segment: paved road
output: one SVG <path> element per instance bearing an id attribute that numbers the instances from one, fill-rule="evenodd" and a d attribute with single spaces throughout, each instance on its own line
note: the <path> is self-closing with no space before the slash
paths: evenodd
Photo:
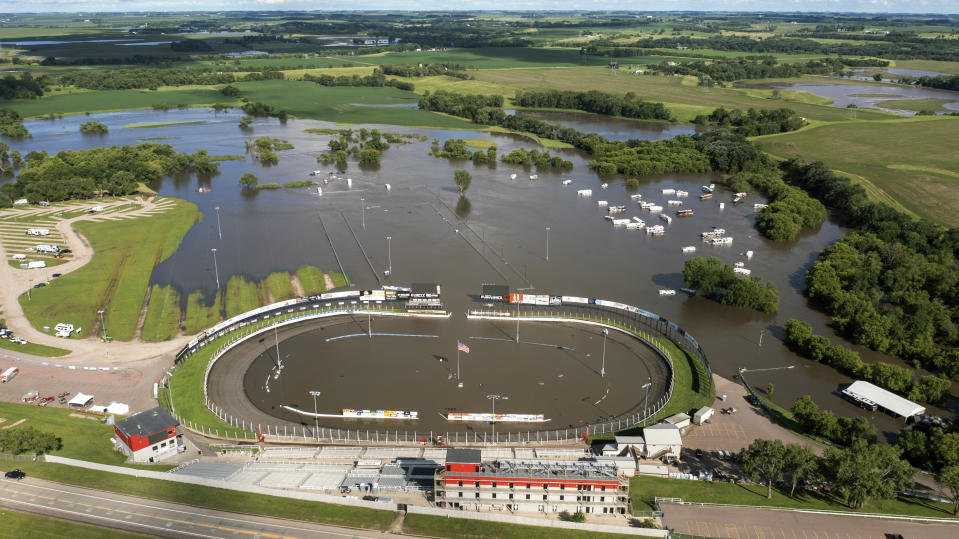
<path id="1" fill-rule="evenodd" d="M 932 524 L 863 517 L 824 515 L 775 510 L 663 504 L 664 522 L 667 527 L 681 533 L 697 536 L 743 539 L 886 539 L 900 533 L 905 538 L 940 539 L 953 539 L 959 536 L 959 524 Z"/>
<path id="2" fill-rule="evenodd" d="M 287 520 L 252 516 L 145 499 L 28 478 L 22 481 L 0 480 L 0 507 L 111 528 L 154 536 L 181 538 L 207 537 L 212 538 L 247 536 L 271 538 L 316 538 L 333 539 L 399 537 L 385 532 L 362 531 Z"/>

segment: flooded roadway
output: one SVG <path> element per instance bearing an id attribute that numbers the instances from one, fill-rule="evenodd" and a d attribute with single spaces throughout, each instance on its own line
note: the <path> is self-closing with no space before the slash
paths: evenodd
<path id="1" fill-rule="evenodd" d="M 753 227 L 755 195 L 734 207 L 729 193 L 718 192 L 711 201 L 699 201 L 700 185 L 715 181 L 715 176 L 699 174 L 646 177 L 634 191 L 614 179 L 605 191 L 589 168 L 587 157 L 572 149 L 560 152 L 575 164 L 573 171 L 541 171 L 500 163 L 492 167 L 429 157 L 429 141 L 395 146 L 384 152 L 380 168 L 362 170 L 352 160 L 345 175 L 353 178 L 352 190 L 342 182 L 332 182 L 318 198 L 315 188 L 287 189 L 246 194 L 237 186 L 237 177 L 250 170 L 264 183 L 309 179 L 309 171 L 330 169 L 315 162 L 331 137 L 303 133 L 309 127 L 337 127 L 325 122 L 257 120 L 251 133 L 235 127 L 240 114 L 191 109 L 171 112 L 142 111 L 27 122 L 34 138 L 10 143 L 22 152 L 136 143 L 142 138 L 158 138 L 187 153 L 202 148 L 214 155 L 244 154 L 244 140 L 252 135 L 286 138 L 296 149 L 279 152 L 280 164 L 266 167 L 245 159 L 222 162 L 220 175 L 199 179 L 189 174 L 163 180 L 156 187 L 161 195 L 181 197 L 197 204 L 206 218 L 189 232 L 177 253 L 154 269 L 153 282 L 173 285 L 184 293 L 200 287 L 211 297 L 216 287 L 210 249 L 216 246 L 220 276 L 239 273 L 258 280 L 275 271 L 293 271 L 302 264 L 314 264 L 326 270 L 339 270 L 331 242 L 347 274 L 358 287 L 369 288 L 385 283 L 440 282 L 447 309 L 462 317 L 470 294 L 478 293 L 481 283 L 499 283 L 540 292 L 614 299 L 656 312 L 690 331 L 704 347 L 717 374 L 729 377 L 739 368 L 798 367 L 790 370 L 754 374 L 749 380 L 762 388 L 770 381 L 777 387 L 772 399 L 787 408 L 802 394 L 811 394 L 817 403 L 842 415 L 864 414 L 884 432 L 897 432 L 901 423 L 881 414 L 864 412 L 838 398 L 837 385 L 852 381 L 831 369 L 797 357 L 781 345 L 782 326 L 790 317 L 809 321 L 817 332 L 835 338 L 824 316 L 809 308 L 803 295 L 805 271 L 821 250 L 840 238 L 845 231 L 830 220 L 793 242 L 782 244 L 762 239 Z M 684 256 L 681 246 L 696 245 L 696 256 L 716 255 L 726 263 L 747 260 L 740 254 L 751 249 L 756 254 L 745 266 L 776 285 L 782 300 L 777 315 L 723 306 L 702 298 L 658 296 L 658 288 L 681 288 Z M 663 187 L 690 191 L 683 205 L 696 211 L 692 218 L 675 218 L 662 238 L 610 226 L 596 200 L 628 206 L 623 216 L 639 216 L 650 224 L 666 224 L 629 201 L 630 194 L 642 194 L 644 200 L 666 203 Z M 495 141 L 500 155 L 533 145 L 518 137 L 480 132 L 432 130 L 378 126 L 383 131 L 425 134 L 429 139 L 468 138 Z M 697 233 L 721 225 L 734 240 L 732 247 L 712 247 L 700 243 Z M 461 198 L 452 183 L 453 170 L 466 168 L 474 177 L 466 198 Z M 111 128 L 106 136 L 83 136 L 76 132 L 80 122 L 99 119 Z M 144 129 L 120 129 L 128 123 L 202 121 L 207 123 Z M 865 361 L 897 361 L 860 349 Z M 386 236 L 391 237 L 392 276 L 383 278 L 389 265 Z M 219 241 L 214 207 L 219 206 L 224 239 Z M 592 198 L 576 197 L 576 189 L 592 188 Z M 210 193 L 196 193 L 200 185 L 212 188 Z M 550 227 L 548 260 L 546 227 Z"/>

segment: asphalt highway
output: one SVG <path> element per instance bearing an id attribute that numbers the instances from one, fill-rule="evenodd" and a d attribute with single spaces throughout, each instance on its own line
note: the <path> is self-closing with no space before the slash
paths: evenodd
<path id="1" fill-rule="evenodd" d="M 295 521 L 239 514 L 129 496 L 71 486 L 30 478 L 20 481 L 0 479 L 0 507 L 94 525 L 153 536 L 176 538 L 220 538 L 244 536 L 271 538 L 312 538 L 333 539 L 399 537 L 389 533 L 349 529 Z"/>

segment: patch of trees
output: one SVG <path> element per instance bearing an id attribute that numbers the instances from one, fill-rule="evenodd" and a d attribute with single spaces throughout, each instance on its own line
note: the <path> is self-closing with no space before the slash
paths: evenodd
<path id="1" fill-rule="evenodd" d="M 11 73 L 0 79 L 0 99 L 4 100 L 17 99 L 28 99 L 42 97 L 51 81 L 48 76 L 42 76 L 38 78 L 34 78 L 30 73 L 24 72 L 18 79 Z"/>
<path id="2" fill-rule="evenodd" d="M 871 443 L 875 442 L 877 438 L 876 428 L 863 416 L 857 416 L 852 418 L 842 417 L 837 418 L 831 411 L 822 409 L 815 403 L 809 395 L 804 395 L 795 402 L 791 410 L 794 418 L 800 425 L 805 432 L 841 445 L 848 446 L 858 439 Z"/>
<path id="3" fill-rule="evenodd" d="M 398 79 L 387 79 L 382 70 L 376 68 L 372 74 L 364 76 L 354 75 L 349 76 L 345 75 L 335 76 L 325 74 L 316 76 L 312 75 L 308 73 L 303 76 L 303 80 L 330 87 L 337 86 L 368 87 L 394 87 L 403 90 L 412 91 L 416 88 L 413 83 L 402 81 Z"/>
<path id="4" fill-rule="evenodd" d="M 667 107 L 661 103 L 647 102 L 636 96 L 632 91 L 622 95 L 612 94 L 595 90 L 584 92 L 552 90 L 523 90 L 512 100 L 517 106 L 535 108 L 551 108 L 576 110 L 611 116 L 618 116 L 637 119 L 674 121 L 675 119 Z"/>
<path id="5" fill-rule="evenodd" d="M 472 178 L 470 173 L 464 170 L 455 170 L 454 173 L 454 182 L 458 190 L 461 195 L 465 195 L 471 184 Z"/>
<path id="6" fill-rule="evenodd" d="M 104 134 L 108 132 L 108 127 L 101 122 L 97 121 L 88 121 L 90 122 L 85 122 L 80 125 L 80 132 L 84 134 Z"/>
<path id="7" fill-rule="evenodd" d="M 17 455 L 24 453 L 31 453 L 37 455 L 45 454 L 60 449 L 63 441 L 52 432 L 43 431 L 31 426 L 23 426 L 12 429 L 6 430 L 0 434 L 0 452 Z"/>
<path id="8" fill-rule="evenodd" d="M 31 137 L 30 133 L 23 124 L 23 120 L 19 113 L 11 109 L 0 109 L 0 135 L 13 138 Z"/>
<path id="9" fill-rule="evenodd" d="M 527 166 L 532 165 L 538 168 L 555 168 L 568 170 L 573 168 L 573 164 L 570 160 L 565 160 L 560 156 L 551 156 L 548 151 L 541 151 L 536 149 L 526 150 L 521 148 L 512 151 L 508 154 L 504 155 L 501 159 L 504 163 L 524 165 Z"/>
<path id="10" fill-rule="evenodd" d="M 925 255 L 897 241 L 885 242 L 873 233 L 848 235 L 822 252 L 806 274 L 807 294 L 813 302 L 831 316 L 837 328 L 854 342 L 878 351 L 896 355 L 915 365 L 944 372 L 951 380 L 959 380 L 959 305 L 959 270 L 951 254 Z"/>
<path id="11" fill-rule="evenodd" d="M 247 115 L 255 117 L 275 117 L 282 121 L 286 121 L 288 118 L 288 114 L 285 110 L 281 110 L 272 105 L 258 102 L 246 102 L 240 107 Z"/>
<path id="12" fill-rule="evenodd" d="M 766 313 L 775 313 L 778 309 L 779 298 L 775 286 L 756 276 L 744 277 L 737 277 L 732 266 L 722 264 L 717 257 L 696 257 L 685 262 L 683 273 L 686 287 L 694 290 L 695 294 L 705 296 L 726 305 L 749 308 Z"/>
<path id="13" fill-rule="evenodd" d="M 901 450 L 894 446 L 872 443 L 863 439 L 855 439 L 847 448 L 828 447 L 822 458 L 818 458 L 809 447 L 797 444 L 784 444 L 778 440 L 757 439 L 741 453 L 743 468 L 752 480 L 762 482 L 767 488 L 767 497 L 771 498 L 774 483 L 784 482 L 791 487 L 789 495 L 794 496 L 797 485 L 814 478 L 820 478 L 828 484 L 833 492 L 837 492 L 848 506 L 854 509 L 861 509 L 872 500 L 894 499 L 910 484 L 913 471 L 911 465 L 901 458 Z"/>
<path id="14" fill-rule="evenodd" d="M 31 202 L 90 198 L 98 194 L 108 194 L 119 196 L 132 194 L 137 190 L 139 183 L 148 183 L 158 180 L 163 176 L 185 171 L 193 165 L 192 156 L 176 152 L 172 146 L 153 143 L 145 143 L 141 145 L 62 151 L 54 155 L 33 151 L 26 156 L 26 167 L 21 170 L 12 188 L 12 196 L 26 198 Z"/>
<path id="15" fill-rule="evenodd" d="M 917 82 L 920 86 L 946 90 L 959 91 L 959 75 L 954 75 L 950 76 L 923 76 L 918 78 Z"/>
<path id="16" fill-rule="evenodd" d="M 156 89 L 162 86 L 204 85 L 215 85 L 233 83 L 236 77 L 231 73 L 220 73 L 208 70 L 161 68 L 140 68 L 138 69 L 92 70 L 69 73 L 60 76 L 59 82 L 64 85 L 71 85 L 81 88 L 97 90 L 140 89 Z"/>
<path id="17" fill-rule="evenodd" d="M 959 433 L 952 429 L 947 429 L 937 426 L 927 428 L 923 423 L 910 426 L 897 437 L 896 444 L 902 450 L 905 457 L 918 468 L 938 474 L 944 470 L 959 466 Z"/>
<path id="18" fill-rule="evenodd" d="M 736 133 L 748 137 L 794 131 L 804 126 L 806 122 L 792 110 L 787 108 L 757 110 L 752 108 L 745 112 L 738 109 L 728 109 L 721 106 L 708 115 L 699 115 L 694 118 L 693 123 L 701 125 L 709 124 L 729 128 Z"/>
<path id="19" fill-rule="evenodd" d="M 743 172 L 724 178 L 721 182 L 735 192 L 748 192 L 752 187 L 766 195 L 770 203 L 758 213 L 756 220 L 757 229 L 766 237 L 775 241 L 793 241 L 802 230 L 819 226 L 825 219 L 827 211 L 823 204 L 810 196 L 803 190 L 785 183 L 780 172 L 772 167 L 754 172 Z"/>
<path id="20" fill-rule="evenodd" d="M 504 98 L 500 95 L 489 96 L 478 94 L 458 94 L 440 90 L 426 94 L 420 99 L 418 104 L 420 109 L 429 111 L 440 112 L 469 119 L 478 124 L 489 125 L 498 125 L 505 115 L 503 111 Z"/>
<path id="21" fill-rule="evenodd" d="M 464 65 L 446 63 L 444 64 L 428 64 L 415 66 L 408 64 L 382 65 L 378 68 L 383 74 L 413 78 L 432 76 L 448 76 L 465 80 L 469 80 L 475 78 L 471 75 L 464 72 L 467 68 Z"/>
<path id="22" fill-rule="evenodd" d="M 317 161 L 326 164 L 335 163 L 339 170 L 346 170 L 348 165 L 347 160 L 351 155 L 357 156 L 360 165 L 377 165 L 381 162 L 382 152 L 390 147 L 389 141 L 400 143 L 408 143 L 410 138 L 418 138 L 414 135 L 383 133 L 376 129 L 361 128 L 357 133 L 350 129 L 338 130 L 334 132 L 335 136 L 328 142 L 329 151 L 318 156 Z M 356 143 L 362 141 L 362 146 Z"/>
<path id="23" fill-rule="evenodd" d="M 775 57 L 768 57 L 760 60 L 755 60 L 743 58 L 706 62 L 702 61 L 677 63 L 673 65 L 663 62 L 655 66 L 655 70 L 667 74 L 693 75 L 701 77 L 707 75 L 712 81 L 729 82 L 748 79 L 783 78 L 797 77 L 808 74 L 830 74 L 843 72 L 845 62 L 838 58 L 826 58 L 804 62 L 788 63 L 777 63 Z"/>
<path id="24" fill-rule="evenodd" d="M 826 364 L 854 378 L 864 379 L 876 385 L 907 397 L 908 399 L 936 404 L 943 400 L 952 384 L 947 378 L 931 375 L 922 376 L 917 383 L 913 378 L 913 370 L 884 362 L 869 364 L 863 362 L 857 352 L 836 344 L 832 344 L 828 338 L 813 333 L 812 328 L 808 323 L 792 318 L 785 323 L 785 343 L 802 357 Z"/>

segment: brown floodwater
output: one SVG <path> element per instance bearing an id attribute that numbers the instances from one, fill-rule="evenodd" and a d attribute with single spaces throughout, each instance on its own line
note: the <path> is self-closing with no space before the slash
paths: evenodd
<path id="1" fill-rule="evenodd" d="M 266 167 L 245 158 L 221 163 L 221 173 L 205 179 L 188 174 L 162 180 L 155 186 L 162 196 L 176 196 L 198 204 L 204 219 L 190 230 L 178 251 L 154 269 L 151 282 L 173 285 L 185 295 L 200 288 L 212 299 L 217 283 L 210 249 L 215 247 L 221 284 L 233 273 L 260 280 L 273 271 L 295 271 L 302 263 L 345 272 L 358 288 L 373 288 L 380 284 L 441 283 L 447 309 L 454 313 L 454 325 L 483 283 L 500 283 L 537 292 L 613 299 L 655 312 L 688 330 L 707 352 L 714 372 L 729 378 L 739 369 L 797 368 L 746 374 L 759 387 L 774 383 L 773 401 L 788 407 L 801 395 L 810 394 L 818 404 L 843 416 L 864 415 L 884 433 L 897 433 L 902 423 L 877 412 L 865 412 L 838 398 L 838 387 L 852 379 L 790 353 L 781 342 L 783 324 L 792 317 L 808 321 L 817 332 L 839 340 L 828 326 L 829 319 L 806 305 L 804 274 L 819 252 L 846 232 L 832 220 L 788 243 L 773 243 L 761 237 L 754 228 L 754 204 L 766 201 L 755 194 L 739 205 L 731 204 L 732 195 L 719 189 L 711 201 L 699 201 L 700 185 L 716 182 L 717 176 L 706 174 L 673 174 L 643 178 L 636 189 L 628 189 L 620 179 L 610 178 L 608 190 L 588 167 L 588 157 L 575 150 L 557 151 L 575 164 L 572 171 L 538 170 L 501 163 L 489 166 L 429 157 L 430 140 L 395 146 L 384 152 L 380 167 L 361 169 L 352 160 L 342 177 L 352 177 L 352 188 L 341 179 L 324 186 L 321 198 L 314 188 L 284 189 L 248 194 L 241 192 L 236 179 L 247 170 L 259 176 L 261 183 L 309 179 L 316 168 L 324 179 L 332 168 L 315 162 L 331 138 L 302 132 L 309 127 L 337 127 L 327 122 L 257 120 L 251 133 L 237 129 L 238 114 L 194 109 L 168 112 L 142 111 L 94 115 L 111 128 L 102 138 L 78 135 L 78 124 L 91 118 L 77 117 L 27 123 L 34 137 L 9 144 L 22 152 L 133 143 L 149 136 L 187 153 L 203 147 L 215 155 L 244 153 L 244 140 L 251 135 L 288 139 L 296 149 L 279 152 L 280 164 Z M 755 274 L 776 284 L 781 300 L 778 314 L 767 315 L 685 295 L 659 296 L 658 289 L 683 287 L 682 264 L 691 256 L 716 256 L 726 263 L 742 262 Z M 482 132 L 430 130 L 377 125 L 383 131 L 424 134 L 429 139 L 466 138 L 493 141 L 501 154 L 534 145 L 520 137 Z M 666 206 L 664 187 L 689 191 L 682 205 L 696 213 L 667 224 L 629 199 L 634 194 Z M 628 207 L 622 215 L 666 226 L 665 236 L 653 237 L 611 226 L 597 200 Z M 731 246 L 713 247 L 699 242 L 698 233 L 720 225 L 735 239 Z M 467 169 L 474 178 L 465 198 L 457 193 L 451 177 L 456 169 Z M 205 121 L 201 124 L 144 129 L 119 129 L 127 123 Z M 858 348 L 866 361 L 899 361 Z M 955 416 L 957 402 L 950 399 L 946 410 L 931 408 L 936 413 Z M 418 342 L 416 354 L 428 354 L 429 343 Z M 593 189 L 592 198 L 577 197 L 577 189 Z M 696 246 L 696 255 L 682 254 L 682 246 Z M 464 334 L 455 328 L 443 338 L 456 339 Z M 197 193 L 200 185 L 213 189 L 210 193 Z M 413 344 L 393 341 L 398 350 Z M 755 253 L 750 261 L 742 255 L 747 249 Z M 562 417 L 569 424 L 580 416 Z"/>

